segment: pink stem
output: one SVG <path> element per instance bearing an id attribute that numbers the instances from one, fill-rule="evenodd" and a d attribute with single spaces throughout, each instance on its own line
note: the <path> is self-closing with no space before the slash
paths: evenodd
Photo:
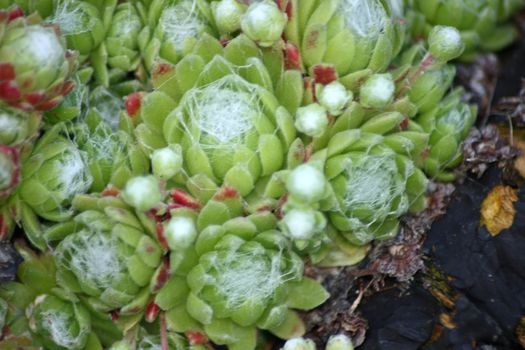
<path id="1" fill-rule="evenodd" d="M 169 350 L 168 346 L 167 331 L 167 326 L 164 312 L 163 312 L 161 313 L 160 314 L 160 327 L 161 345 L 161 349 L 164 350 Z"/>
<path id="2" fill-rule="evenodd" d="M 427 54 L 422 60 L 419 65 L 417 69 L 413 74 L 409 74 L 401 88 L 398 93 L 398 97 L 399 97 L 405 94 L 406 92 L 410 87 L 417 79 L 419 77 L 425 72 L 428 67 L 432 65 L 433 61 L 433 57 L 429 54 Z"/>

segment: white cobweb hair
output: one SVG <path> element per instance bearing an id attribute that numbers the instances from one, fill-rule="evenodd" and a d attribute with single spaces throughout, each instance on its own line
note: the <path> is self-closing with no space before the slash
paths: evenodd
<path id="1" fill-rule="evenodd" d="M 184 113 L 180 113 L 179 117 L 184 130 L 192 138 L 192 127 L 188 123 L 196 125 L 200 129 L 201 134 L 198 140 L 194 139 L 193 143 L 199 143 L 203 149 L 227 148 L 233 149 L 243 142 L 243 138 L 247 133 L 255 128 L 254 124 L 262 112 L 258 95 L 255 86 L 235 74 L 231 74 L 200 88 L 194 88 L 185 95 L 181 104 L 189 118 L 184 118 Z M 213 138 L 210 143 L 209 137 Z"/>
<path id="2" fill-rule="evenodd" d="M 159 24 L 161 29 L 164 34 L 165 38 L 173 43 L 177 49 L 181 49 L 184 43 L 187 38 L 197 38 L 205 26 L 205 24 L 197 12 L 197 4 L 195 0 L 183 0 L 163 10 L 162 14 L 159 20 Z"/>
<path id="3" fill-rule="evenodd" d="M 402 181 L 397 180 L 393 175 L 398 173 L 399 170 L 393 154 L 387 153 L 385 154 L 365 154 L 356 162 L 348 161 L 346 168 L 347 188 L 343 199 L 344 205 L 343 211 L 354 227 L 355 233 L 358 238 L 365 240 L 372 238 L 366 236 L 369 228 L 372 224 L 381 223 L 389 216 L 399 216 L 405 213 L 408 209 L 409 205 L 408 200 L 405 194 L 406 184 L 406 178 L 413 172 L 413 168 L 406 169 L 406 174 L 401 174 Z M 352 217 L 351 213 L 354 207 L 365 206 L 370 208 L 374 213 L 374 218 L 369 223 L 363 222 L 360 218 Z M 402 198 L 396 210 L 392 209 L 393 200 L 397 198 Z"/>
<path id="4" fill-rule="evenodd" d="M 156 336 L 148 335 L 149 336 L 144 336 L 137 345 L 137 350 L 162 350 L 162 348 L 160 336 Z"/>
<path id="5" fill-rule="evenodd" d="M 118 130 L 120 114 L 124 106 L 123 100 L 117 96 L 106 88 L 100 86 L 91 91 L 90 94 L 89 107 L 93 108 L 100 116 L 114 131 Z"/>
<path id="6" fill-rule="evenodd" d="M 87 192 L 91 186 L 93 180 L 86 160 L 86 155 L 71 143 L 71 147 L 67 147 L 67 149 L 53 161 L 55 167 L 60 170 L 59 174 L 56 180 L 56 191 L 62 201 L 70 201 L 77 194 Z"/>
<path id="7" fill-rule="evenodd" d="M 131 7 L 127 7 L 121 11 L 125 11 L 126 21 L 119 21 L 116 25 L 112 25 L 109 30 L 110 34 L 117 36 L 126 36 L 135 31 L 139 32 L 142 28 L 142 24 L 140 18 L 138 14 L 134 13 Z"/>
<path id="8" fill-rule="evenodd" d="M 46 310 L 41 315 L 42 321 L 42 327 L 46 329 L 54 343 L 65 348 L 72 348 L 78 346 L 81 337 L 82 337 L 90 330 L 86 327 L 80 328 L 76 334 L 72 334 L 71 329 L 71 320 L 72 316 L 65 314 L 62 310 L 59 309 L 55 310 Z"/>
<path id="9" fill-rule="evenodd" d="M 64 268 L 73 272 L 80 278 L 84 278 L 95 284 L 99 288 L 103 289 L 109 287 L 116 275 L 124 270 L 124 263 L 119 255 L 116 238 L 102 232 L 84 229 L 65 238 L 60 244 L 55 253 L 57 262 Z M 82 277 L 77 275 L 82 273 Z"/>
<path id="10" fill-rule="evenodd" d="M 383 6 L 379 0 L 343 0 L 339 6 L 339 10 L 346 21 L 346 25 L 352 32 L 360 37 L 365 38 L 376 39 L 383 31 L 388 19 L 388 16 Z"/>
<path id="11" fill-rule="evenodd" d="M 245 302 L 251 300 L 259 301 L 271 298 L 277 288 L 289 280 L 289 276 L 282 271 L 282 266 L 284 257 L 282 252 L 272 255 L 266 255 L 264 251 L 248 252 L 230 251 L 225 259 L 217 258 L 215 268 L 217 275 L 211 282 L 224 297 L 228 308 L 233 309 L 240 307 Z"/>
<path id="12" fill-rule="evenodd" d="M 96 19 L 91 17 L 84 13 L 78 5 L 75 0 L 59 0 L 54 12 L 50 17 L 46 19 L 46 22 L 59 25 L 61 32 L 65 35 L 71 35 L 89 32 L 94 27 Z"/>

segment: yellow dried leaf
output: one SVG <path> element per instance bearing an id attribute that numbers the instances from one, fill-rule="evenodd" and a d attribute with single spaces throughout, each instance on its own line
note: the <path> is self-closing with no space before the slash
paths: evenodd
<path id="1" fill-rule="evenodd" d="M 453 317 L 449 314 L 447 313 L 443 313 L 439 315 L 440 324 L 441 323 L 445 328 L 449 329 L 453 329 L 457 327 L 457 325 L 454 321 Z"/>
<path id="2" fill-rule="evenodd" d="M 509 186 L 499 185 L 494 187 L 484 200 L 481 207 L 481 224 L 486 226 L 492 236 L 496 236 L 503 230 L 511 227 L 513 222 L 516 211 L 513 204 L 518 199 L 517 194 L 517 190 Z"/>

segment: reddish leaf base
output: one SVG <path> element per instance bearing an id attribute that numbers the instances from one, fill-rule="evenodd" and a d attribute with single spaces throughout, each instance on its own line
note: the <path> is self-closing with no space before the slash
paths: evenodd
<path id="1" fill-rule="evenodd" d="M 157 222 L 156 226 L 156 230 L 157 240 L 163 250 L 166 252 L 170 249 L 169 248 L 166 237 L 164 231 L 164 227 L 162 222 Z"/>
<path id="2" fill-rule="evenodd" d="M 182 206 L 192 209 L 199 209 L 201 206 L 199 202 L 195 198 L 191 196 L 187 193 L 183 191 L 178 189 L 175 189 L 171 191 L 171 196 L 174 202 L 174 203 L 179 204 Z"/>
<path id="3" fill-rule="evenodd" d="M 118 188 L 111 186 L 109 186 L 101 192 L 101 195 L 105 197 L 116 197 L 119 195 L 120 191 Z"/>
<path id="4" fill-rule="evenodd" d="M 149 303 L 146 309 L 145 316 L 145 318 L 146 322 L 150 323 L 154 322 L 159 314 L 160 310 L 159 306 L 153 301 Z"/>
<path id="5" fill-rule="evenodd" d="M 313 74 L 316 82 L 325 85 L 327 85 L 334 81 L 338 79 L 337 73 L 333 65 L 325 64 L 319 64 L 313 67 Z"/>
<path id="6" fill-rule="evenodd" d="M 65 81 L 49 91 L 25 91 L 24 87 L 30 86 L 31 82 L 26 81 L 21 85 L 16 79 L 16 73 L 12 63 L 0 62 L 0 100 L 2 100 L 11 106 L 17 108 L 27 111 L 46 111 L 54 108 L 62 101 L 63 97 L 70 93 L 74 88 L 74 82 L 70 81 Z M 74 57 L 68 58 L 70 65 L 73 65 Z"/>
<path id="7" fill-rule="evenodd" d="M 174 73 L 175 67 L 175 66 L 171 64 L 165 63 L 160 63 L 158 62 L 152 67 L 151 72 L 151 80 L 153 84 L 153 86 L 160 84 L 163 80 L 168 79 L 163 76 L 167 76 L 169 79 L 169 76 Z"/>
<path id="8" fill-rule="evenodd" d="M 239 196 L 239 194 L 237 190 L 233 188 L 228 186 L 225 186 L 222 188 L 215 194 L 214 199 L 218 201 L 222 201 L 235 198 Z"/>
<path id="9" fill-rule="evenodd" d="M 189 341 L 190 345 L 202 345 L 208 343 L 208 339 L 205 334 L 202 333 L 197 331 L 187 331 L 185 334 Z"/>
<path id="10" fill-rule="evenodd" d="M 134 118 L 138 113 L 140 109 L 142 100 L 144 94 L 140 92 L 134 92 L 126 97 L 125 102 L 125 107 L 128 115 L 132 118 Z"/>
<path id="11" fill-rule="evenodd" d="M 159 270 L 156 276 L 152 290 L 154 292 L 155 292 L 161 289 L 166 283 L 170 277 L 171 276 L 170 271 L 170 262 L 168 257 L 167 256 L 163 258 L 163 260 L 162 265 Z"/>
<path id="12" fill-rule="evenodd" d="M 286 42 L 284 51 L 285 55 L 285 68 L 288 69 L 296 69 L 301 70 L 302 68 L 302 61 L 299 49 L 294 45 L 291 43 L 287 43 Z"/>
<path id="13" fill-rule="evenodd" d="M 19 6 L 18 5 L 8 10 L 1 10 L 0 13 L 0 22 L 4 22 L 7 21 L 8 23 L 20 17 L 23 17 L 24 15 L 23 9 Z"/>

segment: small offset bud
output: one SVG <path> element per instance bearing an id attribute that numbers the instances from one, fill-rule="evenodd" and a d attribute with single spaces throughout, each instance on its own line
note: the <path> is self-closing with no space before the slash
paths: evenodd
<path id="1" fill-rule="evenodd" d="M 335 116 L 341 115 L 350 100 L 351 101 L 353 97 L 352 92 L 348 91 L 342 84 L 337 81 L 335 81 L 325 86 L 319 85 L 317 95 L 319 103 L 332 115 Z"/>
<path id="2" fill-rule="evenodd" d="M 255 41 L 262 47 L 269 47 L 271 46 L 280 39 L 287 21 L 287 17 L 278 7 L 276 3 L 270 0 L 265 0 L 251 4 L 241 20 L 241 27 L 244 33 L 251 39 Z"/>
<path id="3" fill-rule="evenodd" d="M 170 145 L 170 146 L 160 149 L 154 151 L 151 156 L 151 159 L 153 174 L 164 180 L 168 180 L 177 174 L 180 170 L 182 166 L 183 161 L 182 156 L 182 151 L 180 145 Z"/>
<path id="4" fill-rule="evenodd" d="M 282 220 L 282 225 L 284 226 L 284 230 L 294 239 L 301 240 L 307 240 L 311 238 L 316 232 L 318 227 L 315 216 L 315 211 L 311 209 L 292 209 L 286 213 Z"/>
<path id="5" fill-rule="evenodd" d="M 194 221 L 188 217 L 181 216 L 179 217 L 175 217 L 169 220 L 165 227 L 164 233 L 168 244 L 169 248 L 173 250 L 183 250 L 191 246 L 194 242 L 197 236 L 197 232 Z"/>
<path id="6" fill-rule="evenodd" d="M 283 350 L 316 350 L 316 348 L 315 344 L 312 340 L 308 339 L 300 338 L 294 338 L 287 341 L 282 349 Z"/>
<path id="7" fill-rule="evenodd" d="M 354 348 L 350 339 L 350 338 L 345 335 L 341 334 L 342 335 L 331 336 L 326 346 L 326 350 L 353 350 Z"/>
<path id="8" fill-rule="evenodd" d="M 391 74 L 386 73 L 384 74 L 375 74 L 369 77 L 365 83 L 361 86 L 360 93 L 360 101 L 363 106 L 367 108 L 384 109 L 393 101 L 395 89 L 395 85 Z"/>
<path id="9" fill-rule="evenodd" d="M 155 176 L 144 176 L 132 178 L 128 181 L 122 194 L 125 201 L 139 211 L 147 211 L 155 207 L 162 199 L 158 181 Z"/>
<path id="10" fill-rule="evenodd" d="M 293 170 L 289 175 L 286 186 L 289 193 L 301 200 L 311 203 L 322 199 L 325 193 L 326 183 L 326 179 L 323 173 L 315 167 L 309 164 L 302 164 Z"/>
<path id="11" fill-rule="evenodd" d="M 316 103 L 314 103 L 307 106 L 299 108 L 297 111 L 295 126 L 297 130 L 309 136 L 314 137 L 318 137 L 322 135 L 326 130 L 328 126 L 328 118 L 326 109 L 322 106 Z"/>
<path id="12" fill-rule="evenodd" d="M 220 0 L 220 1 L 212 3 L 212 10 L 216 25 L 220 33 L 232 33 L 240 30 L 241 26 L 241 18 L 246 10 L 246 6 L 240 3 L 236 0 Z"/>
<path id="13" fill-rule="evenodd" d="M 460 32 L 455 27 L 447 26 L 435 26 L 430 33 L 428 38 L 429 46 L 429 52 L 434 60 L 440 63 L 445 63 L 458 57 L 463 53 L 465 46 L 462 40 Z"/>

